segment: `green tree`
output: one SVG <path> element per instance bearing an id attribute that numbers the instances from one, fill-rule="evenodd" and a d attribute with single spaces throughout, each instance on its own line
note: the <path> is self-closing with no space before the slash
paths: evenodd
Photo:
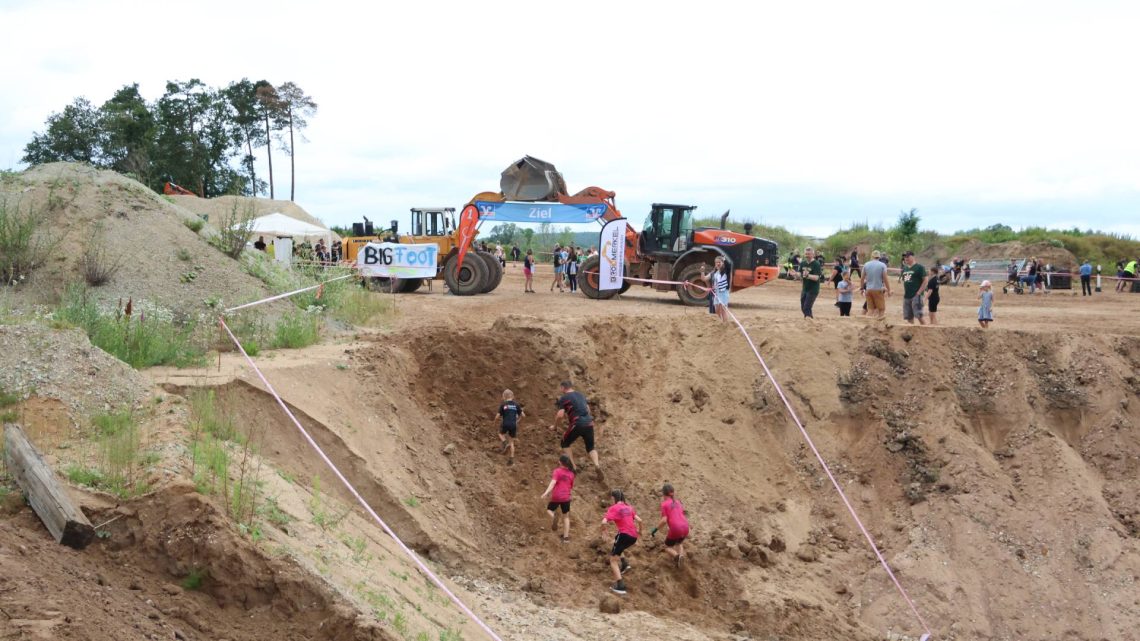
<path id="1" fill-rule="evenodd" d="M 278 130 L 277 124 L 280 120 L 281 100 L 275 87 L 265 80 L 256 83 L 255 90 L 260 117 L 264 125 L 269 177 L 269 193 L 270 199 L 275 199 L 274 178 L 272 156 L 272 141 L 274 137 L 274 132 Z"/>
<path id="2" fill-rule="evenodd" d="M 34 133 L 32 140 L 25 147 L 22 162 L 32 164 L 65 161 L 97 164 L 101 153 L 99 116 L 97 111 L 87 99 L 81 97 L 76 99 L 60 113 L 53 113 L 47 119 L 44 133 Z"/>
<path id="3" fill-rule="evenodd" d="M 209 88 L 196 78 L 186 82 L 167 82 L 165 94 L 158 100 L 156 107 L 157 138 L 156 151 L 156 168 L 160 182 L 166 176 L 206 197 L 232 193 L 241 193 L 244 188 L 242 177 L 229 166 L 229 159 L 235 154 L 233 141 L 235 137 L 229 107 L 218 91 Z"/>
<path id="4" fill-rule="evenodd" d="M 245 77 L 240 81 L 231 83 L 222 93 L 230 109 L 236 146 L 245 150 L 240 162 L 248 178 L 250 196 L 257 196 L 264 186 L 264 181 L 258 181 L 256 174 L 254 149 L 268 145 L 267 132 L 261 127 L 262 111 L 257 94 L 258 86 L 269 84 L 264 81 L 254 83 Z"/>
<path id="5" fill-rule="evenodd" d="M 895 253 L 903 251 L 917 249 L 912 246 L 918 236 L 920 218 L 916 208 L 912 208 L 908 211 L 901 211 L 896 225 L 890 230 L 890 237 Z"/>
<path id="6" fill-rule="evenodd" d="M 519 232 L 518 226 L 514 223 L 504 223 L 493 226 L 488 236 L 487 242 L 495 244 L 509 245 L 515 242 Z"/>
<path id="7" fill-rule="evenodd" d="M 522 236 L 524 245 L 523 249 L 524 253 L 526 249 L 533 249 L 535 231 L 531 228 L 527 228 L 522 231 Z"/>
<path id="8" fill-rule="evenodd" d="M 558 236 L 558 244 L 564 247 L 574 242 L 574 233 L 571 227 L 565 226 Z"/>
<path id="9" fill-rule="evenodd" d="M 280 100 L 280 107 L 279 116 L 282 130 L 288 129 L 288 142 L 281 148 L 291 158 L 291 178 L 290 201 L 295 201 L 295 136 L 305 139 L 300 133 L 308 124 L 307 119 L 316 114 L 318 106 L 310 96 L 305 95 L 302 89 L 293 82 L 284 82 L 278 89 L 277 93 Z"/>
<path id="10" fill-rule="evenodd" d="M 151 184 L 152 156 L 156 131 L 154 115 L 139 92 L 137 83 L 122 87 L 100 107 L 99 114 L 102 153 L 101 164 L 120 173 L 133 175 L 146 184 Z"/>

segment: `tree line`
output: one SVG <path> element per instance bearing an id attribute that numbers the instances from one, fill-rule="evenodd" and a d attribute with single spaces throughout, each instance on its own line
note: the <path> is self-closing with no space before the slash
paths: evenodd
<path id="1" fill-rule="evenodd" d="M 275 85 L 263 79 L 255 82 L 245 78 L 221 88 L 209 87 L 198 79 L 167 82 L 163 96 L 150 103 L 140 94 L 137 83 L 124 86 L 98 108 L 83 96 L 47 118 L 43 132 L 35 132 L 25 147 L 22 163 L 35 164 L 62 161 L 81 162 L 129 175 L 159 192 L 168 180 L 205 197 L 229 194 L 256 196 L 263 193 L 275 198 L 274 147 L 290 158 L 290 201 L 295 199 L 295 152 L 297 140 L 319 106 L 293 81 Z M 268 181 L 258 177 L 255 169 L 256 154 L 263 148 L 268 162 Z"/>

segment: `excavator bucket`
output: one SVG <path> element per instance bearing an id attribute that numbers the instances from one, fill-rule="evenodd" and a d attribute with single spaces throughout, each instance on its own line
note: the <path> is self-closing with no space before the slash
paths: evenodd
<path id="1" fill-rule="evenodd" d="M 502 172 L 500 183 L 501 191 L 505 200 L 522 201 L 556 201 L 559 194 L 568 194 L 563 177 L 552 164 L 529 156 L 525 157 L 511 165 Z"/>

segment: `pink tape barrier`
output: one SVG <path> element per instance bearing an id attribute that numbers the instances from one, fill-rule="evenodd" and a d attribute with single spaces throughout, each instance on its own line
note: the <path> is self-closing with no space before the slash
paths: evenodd
<path id="1" fill-rule="evenodd" d="M 341 276 L 324 281 L 315 285 L 251 302 L 230 308 L 225 309 L 224 312 L 228 313 L 252 307 L 266 303 L 290 297 L 297 294 L 316 289 L 328 283 L 354 277 L 354 273 Z"/>
<path id="2" fill-rule="evenodd" d="M 444 584 L 442 580 L 407 546 L 371 507 L 341 472 L 301 424 L 252 359 L 246 352 L 239 341 L 225 322 L 224 318 L 220 318 L 219 322 L 265 387 L 305 439 L 335 475 L 383 530 L 396 542 L 401 549 L 420 569 L 436 585 L 474 622 L 495 641 L 503 640 Z"/>

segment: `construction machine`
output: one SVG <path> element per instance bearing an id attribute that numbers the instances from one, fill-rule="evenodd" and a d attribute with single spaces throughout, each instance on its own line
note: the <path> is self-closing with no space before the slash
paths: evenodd
<path id="1" fill-rule="evenodd" d="M 774 241 L 750 235 L 751 225 L 745 224 L 743 234 L 725 229 L 729 211 L 720 217 L 720 228 L 693 227 L 693 205 L 654 203 L 640 233 L 627 223 L 625 233 L 625 275 L 632 278 L 689 283 L 697 286 L 676 285 L 671 283 L 643 283 L 659 291 L 676 291 L 681 301 L 689 305 L 707 305 L 707 293 L 700 287 L 708 284 L 705 274 L 711 274 L 715 258 L 721 255 L 731 268 L 730 289 L 736 291 L 765 283 L 778 277 L 778 247 Z M 544 205 L 571 205 L 596 211 L 590 218 L 602 223 L 623 217 L 615 204 L 615 193 L 594 185 L 569 196 L 564 179 L 551 163 L 527 156 L 508 167 L 502 174 L 499 192 L 483 192 L 472 198 L 463 211 L 461 228 L 471 224 L 482 212 L 493 211 L 498 203 L 530 203 L 538 218 L 533 222 L 543 222 Z M 629 290 L 631 281 L 626 280 L 620 290 L 600 290 L 599 285 L 600 256 L 591 256 L 580 265 L 579 287 L 588 298 L 607 299 Z"/>
<path id="2" fill-rule="evenodd" d="M 364 223 L 354 223 L 352 236 L 342 239 L 345 260 L 354 264 L 361 248 L 371 242 L 395 242 L 405 244 L 432 244 L 438 247 L 439 267 L 435 279 L 443 279 L 452 293 L 459 295 L 470 295 L 490 292 L 500 284 L 503 274 L 501 263 L 491 253 L 479 251 L 467 252 L 476 254 L 475 260 L 467 259 L 461 268 L 458 264 L 460 240 L 453 207 L 438 208 L 411 208 L 411 233 L 400 235 L 398 221 L 393 220 L 388 229 L 376 230 L 366 217 Z M 424 278 L 401 279 L 377 278 L 370 279 L 369 286 L 387 293 L 412 293 L 422 286 Z"/>

